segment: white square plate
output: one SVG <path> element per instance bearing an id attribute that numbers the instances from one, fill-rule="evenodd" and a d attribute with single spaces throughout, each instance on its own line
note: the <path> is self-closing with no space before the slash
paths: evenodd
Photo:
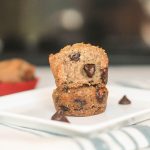
<path id="1" fill-rule="evenodd" d="M 93 116 L 87 117 L 67 117 L 71 123 L 65 123 L 51 120 L 51 116 L 55 113 L 53 102 L 51 97 L 53 89 L 53 87 L 51 88 L 38 89 L 11 95 L 0 97 L 0 123 L 9 124 L 43 131 L 48 132 L 52 132 L 69 135 L 73 134 L 77 134 L 84 135 L 93 133 L 106 131 L 111 129 L 133 124 L 146 119 L 150 118 L 150 91 L 135 89 L 114 85 L 109 87 L 109 95 L 107 108 L 105 112 L 101 114 Z M 128 105 L 119 105 L 118 102 L 125 93 L 132 102 L 132 104 Z"/>

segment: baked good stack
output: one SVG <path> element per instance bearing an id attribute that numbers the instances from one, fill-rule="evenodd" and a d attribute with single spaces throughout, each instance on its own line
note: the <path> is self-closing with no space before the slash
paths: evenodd
<path id="1" fill-rule="evenodd" d="M 71 46 L 67 46 L 60 50 L 60 52 L 54 55 L 52 53 L 49 57 L 50 66 L 55 79 L 56 84 L 57 88 L 53 92 L 53 99 L 55 106 L 56 110 L 63 110 L 65 115 L 72 116 L 86 116 L 95 115 L 104 112 L 106 107 L 107 102 L 108 92 L 106 87 L 108 75 L 108 59 L 107 55 L 103 49 L 89 44 L 78 43 Z"/>

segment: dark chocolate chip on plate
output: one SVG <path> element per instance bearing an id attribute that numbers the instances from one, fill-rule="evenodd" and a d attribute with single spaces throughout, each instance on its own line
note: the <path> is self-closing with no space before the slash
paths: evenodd
<path id="1" fill-rule="evenodd" d="M 120 98 L 119 104 L 123 105 L 127 105 L 132 103 L 131 102 L 127 97 L 125 94 L 121 99 Z"/>
<path id="2" fill-rule="evenodd" d="M 83 70 L 84 68 L 84 72 L 85 71 L 87 76 L 91 78 L 92 78 L 95 72 L 95 64 L 85 64 Z"/>
<path id="3" fill-rule="evenodd" d="M 80 59 L 80 53 L 78 52 L 76 53 L 72 53 L 74 54 L 69 55 L 70 60 L 73 61 L 79 61 Z"/>
<path id="4" fill-rule="evenodd" d="M 60 121 L 69 123 L 69 121 L 64 114 L 65 113 L 61 110 L 58 110 L 51 118 L 51 120 Z"/>

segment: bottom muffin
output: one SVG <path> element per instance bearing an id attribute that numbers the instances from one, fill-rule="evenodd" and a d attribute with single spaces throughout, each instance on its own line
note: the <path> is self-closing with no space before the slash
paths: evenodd
<path id="1" fill-rule="evenodd" d="M 95 86 L 97 87 L 91 86 L 86 86 L 88 87 L 73 88 L 69 89 L 65 88 L 66 89 L 59 88 L 55 89 L 52 96 L 53 96 L 53 99 L 56 110 L 63 110 L 65 115 L 70 116 L 88 116 L 95 115 L 101 113 L 105 111 L 107 102 L 108 92 L 106 87 L 101 87 Z"/>

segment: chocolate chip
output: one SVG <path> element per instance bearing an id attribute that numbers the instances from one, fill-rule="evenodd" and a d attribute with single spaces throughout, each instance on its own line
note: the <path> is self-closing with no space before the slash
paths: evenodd
<path id="1" fill-rule="evenodd" d="M 61 105 L 60 108 L 62 111 L 69 111 L 69 108 L 63 105 Z"/>
<path id="2" fill-rule="evenodd" d="M 63 91 L 67 93 L 69 88 L 67 87 L 69 86 L 65 85 L 64 84 Z"/>
<path id="3" fill-rule="evenodd" d="M 103 69 L 99 70 L 101 71 L 101 79 L 103 84 L 107 84 L 108 78 L 108 68 Z"/>
<path id="4" fill-rule="evenodd" d="M 73 61 L 79 61 L 80 59 L 80 53 L 78 52 L 76 53 L 72 53 L 74 54 L 69 55 L 70 60 Z"/>
<path id="5" fill-rule="evenodd" d="M 86 101 L 85 100 L 75 99 L 74 102 L 78 105 L 79 109 L 82 109 L 85 104 L 86 106 Z"/>
<path id="6" fill-rule="evenodd" d="M 105 92 L 103 90 L 97 89 L 96 92 L 96 99 L 100 102 L 102 102 L 105 95 Z"/>
<path id="7" fill-rule="evenodd" d="M 126 105 L 131 104 L 131 101 L 126 97 L 128 96 L 124 95 L 119 102 L 119 104 Z"/>
<path id="8" fill-rule="evenodd" d="M 91 78 L 94 74 L 95 72 L 95 64 L 85 64 L 83 70 L 84 68 L 85 73 L 86 71 L 87 76 Z"/>
<path id="9" fill-rule="evenodd" d="M 64 112 L 62 110 L 58 110 L 51 118 L 51 120 L 53 120 L 65 122 L 69 123 L 69 120 L 64 116 Z"/>

